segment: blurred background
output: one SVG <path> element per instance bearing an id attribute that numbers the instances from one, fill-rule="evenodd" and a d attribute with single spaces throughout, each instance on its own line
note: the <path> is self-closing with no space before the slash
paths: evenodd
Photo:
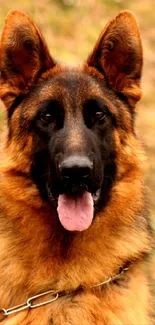
<path id="1" fill-rule="evenodd" d="M 78 64 L 85 60 L 92 49 L 100 33 L 109 19 L 110 19 L 121 10 L 127 9 L 132 11 L 135 15 L 138 21 L 142 38 L 144 53 L 144 65 L 142 83 L 142 87 L 144 95 L 137 107 L 137 131 L 144 144 L 148 158 L 149 164 L 149 169 L 146 175 L 146 179 L 149 190 L 149 195 L 152 219 L 155 229 L 155 199 L 154 195 L 155 189 L 155 103 L 155 13 L 155 0 L 90 0 L 18 0 L 14 1 L 10 0 L 0 0 L 0 35 L 4 25 L 4 19 L 10 9 L 19 9 L 30 15 L 35 21 L 40 28 L 48 44 L 51 54 L 58 60 L 73 64 Z M 0 103 L 0 131 L 4 125 L 4 109 L 2 103 Z"/>

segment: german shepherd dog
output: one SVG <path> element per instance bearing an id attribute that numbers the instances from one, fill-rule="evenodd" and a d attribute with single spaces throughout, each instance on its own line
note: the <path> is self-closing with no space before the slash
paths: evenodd
<path id="1" fill-rule="evenodd" d="M 0 174 L 0 324 L 30 325 L 149 325 L 154 324 L 151 308 L 153 298 L 150 291 L 148 273 L 144 267 L 153 248 L 153 239 L 145 196 L 145 188 L 143 176 L 145 167 L 145 158 L 134 128 L 136 102 L 141 98 L 140 81 L 142 66 L 142 47 L 138 28 L 134 16 L 128 11 L 121 12 L 106 25 L 94 49 L 84 64 L 79 67 L 70 67 L 57 63 L 50 55 L 40 31 L 28 16 L 18 11 L 11 11 L 7 17 L 5 27 L 2 35 L 0 56 L 1 76 L 0 96 L 6 106 L 8 131 L 1 161 Z"/>

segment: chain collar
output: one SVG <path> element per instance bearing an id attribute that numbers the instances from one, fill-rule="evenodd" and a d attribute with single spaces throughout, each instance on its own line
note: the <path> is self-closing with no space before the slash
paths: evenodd
<path id="1" fill-rule="evenodd" d="M 0 308 L 0 322 L 10 315 L 17 313 L 26 309 L 32 309 L 43 306 L 44 305 L 49 304 L 64 296 L 67 296 L 74 295 L 78 292 L 85 290 L 85 288 L 80 286 L 75 290 L 70 292 L 64 291 L 57 292 L 53 290 L 46 291 L 42 293 L 38 294 L 27 299 L 28 300 L 24 303 L 7 309 L 3 308 Z M 127 266 L 129 267 L 121 267 L 119 271 L 119 273 L 114 276 L 110 277 L 106 280 L 100 283 L 94 285 L 89 289 L 94 289 L 100 287 L 101 287 L 106 284 L 113 283 L 121 278 L 122 276 L 131 266 Z M 51 298 L 42 302 L 38 303 L 37 304 L 37 299 L 47 297 L 45 296 L 50 296 Z"/>

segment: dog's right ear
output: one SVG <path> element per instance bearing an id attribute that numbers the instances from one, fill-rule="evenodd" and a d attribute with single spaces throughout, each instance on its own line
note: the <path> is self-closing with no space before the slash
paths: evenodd
<path id="1" fill-rule="evenodd" d="M 107 24 L 96 44 L 96 45 L 93 51 L 90 55 L 87 61 L 88 66 L 96 68 L 105 78 L 108 82 L 111 87 L 117 92 L 121 93 L 125 96 L 133 102 L 131 103 L 136 103 L 141 97 L 141 93 L 140 82 L 142 69 L 143 59 L 142 47 L 140 35 L 138 26 L 134 16 L 131 12 L 127 11 L 122 11 L 113 19 Z"/>
<path id="2" fill-rule="evenodd" d="M 55 65 L 54 61 L 51 57 L 48 50 L 43 38 L 39 30 L 30 18 L 25 14 L 19 11 L 11 11 L 7 16 L 5 25 L 4 30 L 2 35 L 0 53 L 0 69 L 1 73 L 0 78 L 0 97 L 4 102 L 6 107 L 9 108 L 17 97 L 26 94 L 29 90 L 38 76 L 44 71 L 51 68 Z"/>

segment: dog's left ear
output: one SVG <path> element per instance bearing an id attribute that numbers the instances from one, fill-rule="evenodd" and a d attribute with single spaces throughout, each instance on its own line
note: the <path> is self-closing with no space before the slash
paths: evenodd
<path id="1" fill-rule="evenodd" d="M 1 73 L 0 78 L 0 97 L 4 102 L 8 110 L 14 101 L 18 96 L 22 96 L 28 92 L 31 87 L 34 83 L 37 77 L 43 72 L 53 67 L 55 64 L 53 60 L 50 55 L 44 40 L 39 30 L 30 17 L 23 13 L 15 10 L 10 12 L 6 18 L 4 30 L 2 34 L 0 53 L 0 69 Z"/>
<path id="2" fill-rule="evenodd" d="M 104 75 L 106 79 L 114 90 L 122 93 L 129 98 L 134 99 L 132 100 L 137 101 L 141 98 L 140 81 L 143 59 L 142 52 L 142 48 L 140 36 L 138 26 L 133 14 L 128 11 L 122 11 L 112 20 L 107 24 L 96 45 L 92 53 L 87 60 L 87 64 L 96 68 Z"/>

